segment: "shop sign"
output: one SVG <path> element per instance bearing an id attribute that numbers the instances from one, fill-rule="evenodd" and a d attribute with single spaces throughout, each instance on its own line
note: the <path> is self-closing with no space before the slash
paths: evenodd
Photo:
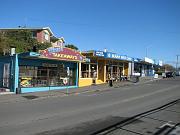
<path id="1" fill-rule="evenodd" d="M 125 56 L 127 55 L 121 55 L 114 53 L 107 52 L 105 56 L 106 58 L 110 58 L 122 60 L 132 61 L 132 58 L 130 57 Z"/>
<path id="2" fill-rule="evenodd" d="M 132 59 L 135 61 L 133 62 L 141 62 L 141 59 L 137 58 Z"/>
<path id="3" fill-rule="evenodd" d="M 63 82 L 66 86 L 68 82 L 68 78 L 64 78 L 63 81 Z"/>
<path id="4" fill-rule="evenodd" d="M 53 47 L 43 50 L 40 51 L 40 58 L 44 58 L 55 59 L 61 60 L 74 61 L 80 61 L 84 62 L 86 58 L 86 57 L 81 54 L 79 54 L 81 53 L 77 51 L 69 48 L 64 47 L 63 49 L 56 47 Z"/>
<path id="5" fill-rule="evenodd" d="M 161 66 L 163 65 L 163 61 L 159 60 L 159 61 L 158 65 Z"/>
<path id="6" fill-rule="evenodd" d="M 95 56 L 105 57 L 104 56 L 104 52 L 102 51 L 95 51 Z"/>
<path id="7" fill-rule="evenodd" d="M 155 63 L 154 60 L 153 60 L 149 58 L 145 57 L 145 62 L 147 62 L 153 64 Z"/>
<path id="8" fill-rule="evenodd" d="M 125 55 L 123 56 L 121 56 L 122 61 L 123 60 L 127 60 L 127 56 Z"/>
<path id="9" fill-rule="evenodd" d="M 132 61 L 134 59 L 130 57 L 127 57 L 128 62 L 129 61 Z"/>
<path id="10" fill-rule="evenodd" d="M 62 48 L 58 47 L 50 47 L 49 49 L 48 47 L 48 52 L 53 53 L 54 53 L 62 51 Z"/>
<path id="11" fill-rule="evenodd" d="M 134 58 L 134 62 L 138 62 L 138 59 Z"/>
<path id="12" fill-rule="evenodd" d="M 112 53 L 108 52 L 106 56 L 108 58 L 121 59 L 121 55 L 115 54 L 117 53 Z"/>
<path id="13" fill-rule="evenodd" d="M 85 58 L 84 61 L 85 62 L 89 63 L 90 61 L 90 59 L 89 58 Z"/>
<path id="14" fill-rule="evenodd" d="M 21 77 L 20 83 L 21 87 L 31 87 L 32 86 L 31 81 L 32 83 L 32 78 L 30 77 L 23 77 L 22 79 Z"/>

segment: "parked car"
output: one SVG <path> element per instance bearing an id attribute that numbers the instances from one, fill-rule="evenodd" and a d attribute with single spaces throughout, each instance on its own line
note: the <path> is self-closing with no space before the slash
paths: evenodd
<path id="1" fill-rule="evenodd" d="M 180 76 L 180 71 L 176 71 L 176 76 Z"/>
<path id="2" fill-rule="evenodd" d="M 175 75 L 175 73 L 173 72 L 166 72 L 166 78 L 174 77 Z"/>

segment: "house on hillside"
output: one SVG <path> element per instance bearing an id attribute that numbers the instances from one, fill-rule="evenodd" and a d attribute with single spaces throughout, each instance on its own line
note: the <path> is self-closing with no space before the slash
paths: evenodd
<path id="1" fill-rule="evenodd" d="M 54 35 L 50 28 L 49 27 L 35 28 L 21 27 L 17 27 L 19 28 L 0 28 L 0 32 L 8 32 L 13 31 L 26 30 L 30 30 L 32 33 L 32 37 L 37 39 L 38 42 L 43 43 L 48 42 L 48 43 L 52 41 L 50 39 L 53 35 L 54 37 Z"/>

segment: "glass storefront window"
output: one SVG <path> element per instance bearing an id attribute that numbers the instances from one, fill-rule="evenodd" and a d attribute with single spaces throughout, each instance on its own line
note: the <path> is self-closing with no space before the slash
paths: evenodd
<path id="1" fill-rule="evenodd" d="M 85 63 L 81 63 L 81 77 L 84 78 L 96 78 L 97 76 L 97 64 L 96 64 L 92 63 L 94 64 L 90 63 L 90 64 Z"/>
<path id="2" fill-rule="evenodd" d="M 87 64 L 81 63 L 81 72 L 82 78 L 89 78 L 89 64 Z"/>
<path id="3" fill-rule="evenodd" d="M 90 69 L 91 67 L 90 74 L 90 78 L 97 78 L 97 64 L 90 64 Z"/>
<path id="4" fill-rule="evenodd" d="M 57 65 L 59 66 L 53 67 L 47 67 L 41 66 L 37 67 L 31 66 L 20 66 L 19 69 L 19 83 L 20 87 L 39 87 L 56 86 L 64 86 L 63 79 L 67 77 L 68 77 L 67 72 L 67 67 L 63 67 L 65 66 L 62 64 Z M 69 81 L 69 85 L 71 86 L 76 85 L 76 69 L 74 68 L 70 68 Z"/>
<path id="5" fill-rule="evenodd" d="M 112 78 L 115 80 L 119 80 L 123 74 L 123 66 L 119 65 L 115 65 L 111 66 L 110 65 L 106 65 L 106 78 L 108 81 L 111 77 Z"/>

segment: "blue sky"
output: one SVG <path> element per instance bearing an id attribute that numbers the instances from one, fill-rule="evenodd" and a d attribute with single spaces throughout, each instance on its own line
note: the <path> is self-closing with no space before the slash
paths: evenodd
<path id="1" fill-rule="evenodd" d="M 63 36 L 67 43 L 75 44 L 81 50 L 92 50 L 90 49 L 102 50 L 106 48 L 110 51 L 116 52 L 121 54 L 125 54 L 129 56 L 142 58 L 145 57 L 147 49 L 147 56 L 154 59 L 160 59 L 171 64 L 176 60 L 176 55 L 180 53 L 180 0 L 28 0 L 30 1 L 22 0 L 1 0 L 0 11 L 0 27 L 14 27 L 26 25 L 28 27 L 40 27 L 49 26 L 57 37 Z"/>

